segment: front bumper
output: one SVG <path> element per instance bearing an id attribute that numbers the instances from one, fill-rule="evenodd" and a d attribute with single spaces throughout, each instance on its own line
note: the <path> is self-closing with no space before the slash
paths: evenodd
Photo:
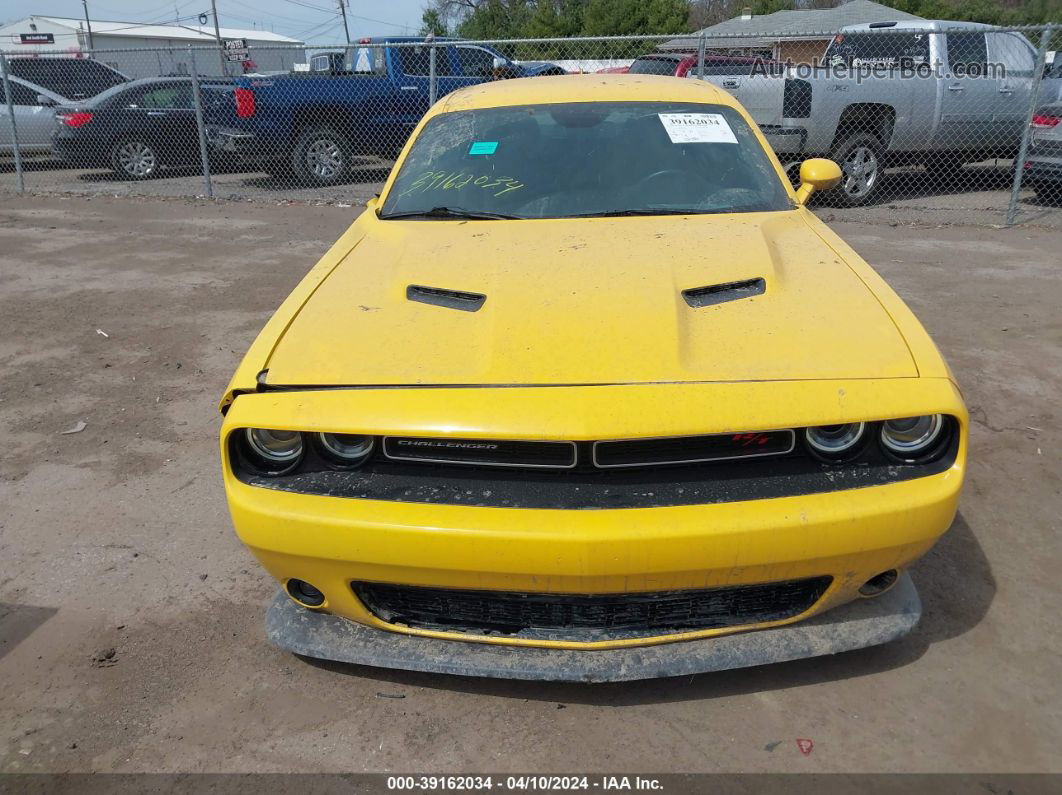
<path id="1" fill-rule="evenodd" d="M 904 636 L 912 630 L 921 616 L 921 602 L 911 578 L 905 573 L 893 588 L 876 599 L 856 601 L 801 623 L 760 631 L 651 647 L 587 651 L 559 649 L 519 648 L 428 639 L 377 630 L 336 616 L 310 611 L 295 604 L 281 591 L 274 599 L 266 618 L 267 637 L 274 645 L 296 654 L 354 664 L 448 674 L 530 680 L 596 682 L 627 681 L 720 671 L 826 655 L 881 644 Z"/>
<path id="2" fill-rule="evenodd" d="M 939 474 L 871 487 L 743 501 L 639 508 L 577 510 L 494 507 L 313 495 L 262 488 L 242 482 L 232 472 L 227 443 L 222 445 L 226 490 L 236 532 L 269 572 L 282 583 L 294 577 L 311 583 L 326 595 L 321 610 L 375 629 L 434 638 L 494 644 L 575 649 L 608 649 L 693 640 L 798 622 L 857 599 L 859 586 L 884 570 L 903 569 L 924 554 L 950 525 L 956 510 L 964 467 L 966 414 L 954 385 L 948 379 L 896 379 L 889 381 L 754 383 L 577 388 L 441 389 L 368 389 L 274 392 L 237 396 L 226 416 L 221 438 L 239 426 L 373 433 L 411 433 L 487 438 L 540 438 L 543 427 L 556 439 L 628 438 L 644 431 L 650 415 L 655 435 L 824 424 L 940 411 L 960 419 L 960 446 L 953 465 Z M 405 626 L 380 620 L 356 596 L 352 584 L 365 582 L 436 588 L 556 594 L 625 594 L 757 584 L 830 576 L 832 584 L 808 610 L 780 621 L 634 637 L 563 640 L 491 635 Z M 602 389 L 608 389 L 609 411 L 601 411 Z M 703 420 L 705 407 L 711 407 L 711 423 Z M 665 398 L 669 412 L 657 410 Z"/>

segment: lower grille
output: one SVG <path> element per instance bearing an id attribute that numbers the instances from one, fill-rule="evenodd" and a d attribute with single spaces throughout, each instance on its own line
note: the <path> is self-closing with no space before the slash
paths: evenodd
<path id="1" fill-rule="evenodd" d="M 808 609 L 821 597 L 831 582 L 830 576 L 780 582 L 706 589 L 627 594 L 573 595 L 439 589 L 370 583 L 353 583 L 354 593 L 379 620 L 416 628 L 467 632 L 481 634 L 498 633 L 528 637 L 586 640 L 665 634 L 693 630 L 741 626 L 793 618 Z"/>

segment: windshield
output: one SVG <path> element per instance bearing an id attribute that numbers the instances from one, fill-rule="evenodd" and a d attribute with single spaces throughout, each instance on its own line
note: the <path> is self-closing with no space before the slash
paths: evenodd
<path id="1" fill-rule="evenodd" d="M 638 58 L 633 62 L 629 70 L 630 74 L 674 75 L 681 59 L 650 57 Z"/>
<path id="2" fill-rule="evenodd" d="M 380 209 L 380 218 L 427 214 L 431 217 L 454 217 L 440 209 L 497 217 L 550 218 L 629 214 L 750 212 L 790 209 L 791 203 L 782 182 L 752 130 L 736 110 L 715 104 L 647 102 L 615 103 L 591 102 L 479 109 L 440 114 L 429 121 L 414 142 Z"/>
<path id="3" fill-rule="evenodd" d="M 20 59 L 10 59 L 11 73 L 47 89 L 61 96 L 73 99 L 92 97 L 109 88 L 127 82 L 125 77 L 116 71 L 98 62 L 86 59 L 58 58 Z"/>

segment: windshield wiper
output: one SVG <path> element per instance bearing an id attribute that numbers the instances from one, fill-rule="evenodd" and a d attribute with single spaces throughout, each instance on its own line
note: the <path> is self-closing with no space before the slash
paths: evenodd
<path id="1" fill-rule="evenodd" d="M 515 220 L 521 217 L 517 216 L 495 213 L 475 211 L 452 207 L 438 206 L 428 210 L 422 210 L 394 213 L 378 216 L 383 219 L 424 218 L 433 218 L 479 220 Z"/>
<path id="2" fill-rule="evenodd" d="M 681 209 L 663 208 L 643 208 L 639 209 L 627 209 L 577 214 L 564 217 L 573 218 L 606 217 L 635 216 L 676 215 L 716 214 L 735 211 L 731 208 L 723 209 L 701 209 L 685 208 Z"/>

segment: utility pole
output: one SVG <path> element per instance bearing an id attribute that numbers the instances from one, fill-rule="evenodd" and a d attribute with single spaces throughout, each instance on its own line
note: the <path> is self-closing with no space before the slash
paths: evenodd
<path id="1" fill-rule="evenodd" d="M 216 0 L 211 0 L 211 4 L 213 15 L 215 34 L 219 49 L 219 57 L 221 68 L 221 76 L 228 76 L 227 66 L 223 42 L 221 38 L 218 19 L 218 14 L 216 6 Z"/>
<path id="2" fill-rule="evenodd" d="M 346 8 L 346 0 L 338 0 L 339 8 L 342 15 L 346 41 L 348 46 L 351 44 L 347 21 Z"/>
<path id="3" fill-rule="evenodd" d="M 94 42 L 87 4 L 87 0 L 82 0 L 86 25 L 87 26 L 88 44 L 90 52 L 94 50 Z"/>

